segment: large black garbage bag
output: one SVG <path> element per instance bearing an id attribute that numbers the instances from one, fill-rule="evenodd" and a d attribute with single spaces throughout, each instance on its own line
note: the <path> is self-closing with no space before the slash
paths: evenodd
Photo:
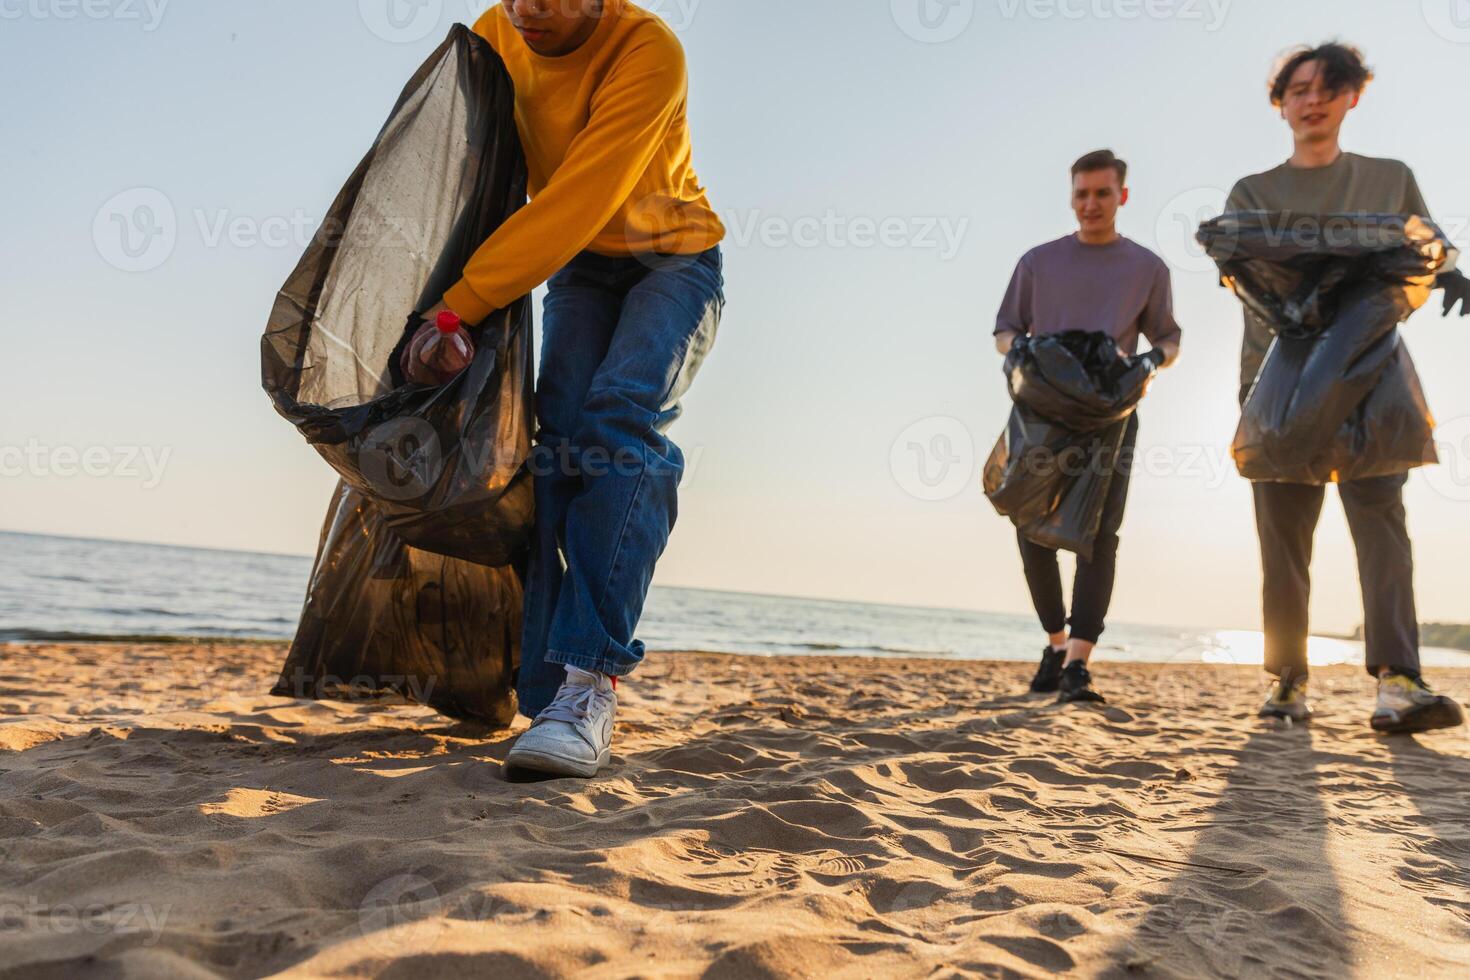
<path id="1" fill-rule="evenodd" d="M 513 567 L 494 568 L 411 548 L 389 530 L 379 510 L 358 491 L 340 482 L 325 521 L 294 646 L 271 694 L 284 697 L 365 702 L 402 700 L 431 706 L 447 716 L 505 726 L 515 717 L 514 673 L 518 663 L 522 592 L 520 573 Z"/>
<path id="2" fill-rule="evenodd" d="M 526 171 L 514 121 L 514 95 L 509 75 L 490 45 L 463 26 L 458 27 L 412 78 L 371 150 L 341 192 L 299 264 L 278 295 L 262 344 L 263 383 L 277 410 L 293 423 L 347 483 L 375 502 L 388 528 L 413 547 L 497 567 L 513 561 L 528 539 L 534 502 L 527 468 L 533 419 L 530 305 L 525 297 L 472 330 L 477 349 L 473 364 L 451 384 L 439 387 L 400 384 L 395 353 L 404 341 L 406 316 L 434 305 L 457 280 L 474 251 L 526 200 Z"/>
<path id="3" fill-rule="evenodd" d="M 1309 215 L 1286 212 L 1236 212 L 1203 223 L 1197 236 L 1219 267 L 1222 280 L 1276 335 L 1246 400 L 1231 450 L 1240 474 L 1253 481 L 1325 484 L 1399 473 L 1438 461 L 1433 439 L 1434 422 L 1398 325 L 1427 300 L 1437 273 L 1448 267 L 1455 252 L 1440 230 L 1424 218 L 1395 215 Z"/>
<path id="4" fill-rule="evenodd" d="M 438 387 L 403 384 L 396 355 L 407 339 L 411 312 L 431 307 L 456 280 L 473 253 L 526 199 L 526 170 L 514 122 L 514 91 L 502 62 L 485 41 L 459 25 L 409 82 L 371 150 L 347 182 L 303 258 L 279 294 L 262 343 L 263 384 L 277 408 L 342 476 L 324 525 L 301 622 L 275 693 L 285 696 L 359 699 L 391 695 L 432 705 L 448 715 L 504 723 L 514 714 L 513 675 L 518 661 L 523 559 L 534 513 L 528 468 L 533 417 L 530 308 L 524 297 L 471 331 L 477 348 L 473 363 L 452 383 Z"/>
<path id="5" fill-rule="evenodd" d="M 1025 339 L 1006 356 L 1005 371 L 1014 405 L 1008 424 L 984 467 L 984 491 L 999 514 L 1009 517 L 1027 538 L 1047 547 L 1070 550 L 1090 560 L 1108 491 L 1117 468 L 1129 421 L 1155 373 L 1151 364 L 1141 357 L 1120 357 L 1114 339 L 1100 332 L 1071 331 Z"/>

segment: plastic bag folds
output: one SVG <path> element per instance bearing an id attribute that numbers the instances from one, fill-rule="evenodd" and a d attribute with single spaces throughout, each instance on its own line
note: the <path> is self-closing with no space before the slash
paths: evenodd
<path id="1" fill-rule="evenodd" d="M 530 303 L 524 297 L 471 330 L 477 353 L 467 369 L 446 386 L 403 385 L 396 356 L 405 342 L 406 318 L 437 303 L 484 241 L 526 201 L 526 169 L 514 121 L 514 90 L 503 64 L 487 42 L 458 25 L 447 40 L 412 78 L 370 152 L 349 179 L 276 301 L 262 344 L 263 383 L 278 412 L 291 421 L 346 482 L 376 505 L 387 527 L 412 547 L 492 566 L 508 565 L 526 546 L 533 516 L 532 480 L 526 467 L 534 418 Z"/>
<path id="2" fill-rule="evenodd" d="M 1246 398 L 1231 452 L 1239 472 L 1251 481 L 1322 484 L 1395 474 L 1437 462 L 1432 419 L 1414 364 L 1397 326 L 1427 301 L 1438 273 L 1452 267 L 1456 252 L 1440 230 L 1424 217 L 1376 214 L 1312 215 L 1288 212 L 1234 212 L 1204 223 L 1196 236 L 1220 268 L 1221 280 L 1275 334 L 1264 362 Z"/>
<path id="3" fill-rule="evenodd" d="M 272 694 L 290 698 L 368 703 L 405 701 L 429 706 L 450 717 L 506 726 L 515 718 L 514 674 L 519 662 L 522 590 L 521 574 L 513 567 L 494 568 L 411 548 L 389 531 L 379 510 L 356 489 L 340 482 L 326 517 L 303 611 L 293 645 Z"/>
<path id="4" fill-rule="evenodd" d="M 398 358 L 420 318 L 456 282 L 475 250 L 526 201 L 526 167 L 514 121 L 514 93 L 508 72 L 488 43 L 458 25 L 407 84 L 375 143 L 348 180 L 275 303 L 262 344 L 262 381 L 277 411 L 291 422 L 341 477 L 323 527 L 300 624 L 274 695 L 356 701 L 402 699 L 431 706 L 450 716 L 503 725 L 515 714 L 514 675 L 519 660 L 523 564 L 534 513 L 529 459 L 534 418 L 530 300 L 520 299 L 470 330 L 475 353 L 466 370 L 442 387 L 404 383 Z"/>
<path id="5" fill-rule="evenodd" d="M 999 514 L 1009 517 L 1027 538 L 1046 547 L 1070 550 L 1089 560 L 1100 526 L 1108 489 L 1119 466 L 1128 463 L 1120 458 L 1128 423 L 1154 376 L 1154 366 L 1144 357 L 1121 357 L 1112 338 L 1101 332 L 1072 331 L 1020 339 L 1004 361 L 1008 388 L 1014 403 L 1010 418 L 984 469 L 984 491 Z"/>

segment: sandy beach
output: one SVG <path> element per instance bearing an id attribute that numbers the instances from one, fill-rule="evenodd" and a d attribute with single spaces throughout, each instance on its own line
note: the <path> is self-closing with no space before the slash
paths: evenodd
<path id="1" fill-rule="evenodd" d="M 1464 976 L 1470 964 L 1470 741 L 1464 731 L 1384 740 L 1365 727 L 1371 683 L 1361 671 L 1338 667 L 1316 673 L 1317 721 L 1308 728 L 1271 729 L 1253 717 L 1262 687 L 1256 669 L 1099 665 L 1110 707 L 1064 707 L 1023 695 L 1027 664 L 659 654 L 624 688 L 614 768 L 591 782 L 506 783 L 499 768 L 513 735 L 453 723 L 425 709 L 284 701 L 266 695 L 285 651 L 275 644 L 3 647 L 0 671 L 0 976 L 36 978 L 116 977 L 989 976 L 1389 976 Z M 1470 694 L 1470 671 L 1437 671 L 1431 679 L 1461 699 Z"/>

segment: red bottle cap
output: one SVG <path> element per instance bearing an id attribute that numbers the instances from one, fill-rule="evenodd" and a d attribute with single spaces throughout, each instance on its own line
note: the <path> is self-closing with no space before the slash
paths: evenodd
<path id="1" fill-rule="evenodd" d="M 436 324 L 438 330 L 442 333 L 448 334 L 457 332 L 462 325 L 462 321 L 460 317 L 452 311 L 444 311 L 438 314 Z"/>

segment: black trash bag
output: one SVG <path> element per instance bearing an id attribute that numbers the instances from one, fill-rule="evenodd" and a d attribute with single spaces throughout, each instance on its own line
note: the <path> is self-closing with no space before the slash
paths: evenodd
<path id="1" fill-rule="evenodd" d="M 526 170 L 515 126 L 512 81 L 489 43 L 458 25 L 410 81 L 374 145 L 347 183 L 277 300 L 262 344 L 263 382 L 274 403 L 342 477 L 327 516 L 298 632 L 274 693 L 284 696 L 359 700 L 393 696 L 431 705 L 450 716 L 504 724 L 514 715 L 524 557 L 534 514 L 528 459 L 533 418 L 530 302 L 524 297 L 471 331 L 477 349 L 470 367 L 444 387 L 403 384 L 397 357 L 418 319 L 408 313 L 430 307 L 456 281 L 476 248 L 525 202 Z"/>
<path id="2" fill-rule="evenodd" d="M 1451 266 L 1455 250 L 1438 228 L 1425 218 L 1396 215 L 1316 215 L 1260 211 L 1229 213 L 1202 224 L 1197 237 L 1220 268 L 1222 282 L 1276 334 L 1247 397 L 1231 450 L 1239 472 L 1250 481 L 1322 484 L 1403 473 L 1438 461 L 1433 439 L 1434 423 L 1410 355 L 1397 326 L 1427 301 L 1437 274 Z"/>
<path id="3" fill-rule="evenodd" d="M 1109 487 L 1118 467 L 1127 427 L 1155 372 L 1152 363 L 1143 357 L 1120 357 L 1114 339 L 1100 332 L 1072 331 L 1019 340 L 1004 362 L 1008 385 L 1014 404 L 1008 424 L 985 465 L 984 491 L 999 514 L 1009 517 L 1028 539 L 1047 547 L 1072 551 L 1090 560 Z"/>
<path id="4" fill-rule="evenodd" d="M 527 543 L 534 511 L 528 459 L 534 414 L 530 304 L 524 297 L 470 331 L 477 350 L 472 364 L 448 386 L 403 385 L 396 355 L 406 341 L 405 316 L 433 305 L 457 281 L 476 249 L 526 201 L 526 169 L 515 126 L 513 84 L 490 44 L 459 25 L 411 80 L 372 149 L 345 185 L 312 243 L 278 296 L 262 344 L 263 382 L 279 413 L 292 422 L 345 481 L 375 503 L 390 530 L 414 547 L 490 566 L 512 563 Z"/>
<path id="5" fill-rule="evenodd" d="M 500 728 L 515 718 L 514 674 L 519 660 L 522 581 L 514 567 L 493 568 L 411 548 L 389 530 L 379 510 L 358 491 L 340 482 L 325 522 L 298 630 L 286 663 L 271 694 L 282 697 L 356 702 L 405 701 L 430 706 L 450 717 L 480 721 Z"/>

